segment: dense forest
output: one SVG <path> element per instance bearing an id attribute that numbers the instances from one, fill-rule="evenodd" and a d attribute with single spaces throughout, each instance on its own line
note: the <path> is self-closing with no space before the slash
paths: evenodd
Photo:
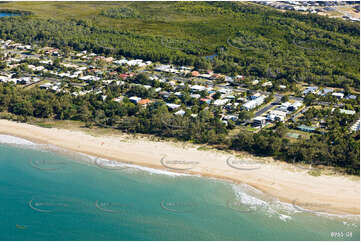
<path id="1" fill-rule="evenodd" d="M 0 18 L 0 38 L 63 48 L 70 47 L 76 50 L 91 50 L 98 54 L 122 56 L 182 65 L 193 65 L 199 68 L 207 69 L 212 68 L 218 72 L 244 75 L 270 79 L 277 83 L 307 82 L 322 86 L 343 87 L 347 85 L 359 91 L 359 81 L 360 64 L 359 53 L 360 32 L 359 24 L 320 16 L 313 14 L 302 14 L 295 12 L 281 12 L 258 5 L 233 2 L 168 2 L 159 7 L 158 3 L 139 3 L 133 2 L 123 7 L 124 3 L 113 4 L 86 17 L 59 18 L 55 15 L 51 18 L 39 17 L 40 13 L 27 16 L 9 17 Z M 212 60 L 204 57 L 208 55 L 216 55 Z M 86 13 L 86 4 L 83 9 Z"/>
<path id="2" fill-rule="evenodd" d="M 302 139 L 292 142 L 286 138 L 286 127 L 281 123 L 277 124 L 274 128 L 262 130 L 257 133 L 243 131 L 235 136 L 229 136 L 229 129 L 220 120 L 220 109 L 213 107 L 200 111 L 197 117 L 192 117 L 188 111 L 183 117 L 176 116 L 169 112 L 167 107 L 163 101 L 156 102 L 146 107 L 135 105 L 125 98 L 122 105 L 111 100 L 122 91 L 120 86 L 111 84 L 107 90 L 107 98 L 104 102 L 101 95 L 89 94 L 75 97 L 69 94 L 61 93 L 56 94 L 40 89 L 25 89 L 9 84 L 0 84 L 0 112 L 6 113 L 8 112 L 17 115 L 16 119 L 20 121 L 27 121 L 29 117 L 46 118 L 61 120 L 79 120 L 85 122 L 87 127 L 98 126 L 119 129 L 129 133 L 139 133 L 150 134 L 162 137 L 170 137 L 185 141 L 210 144 L 222 148 L 246 151 L 259 155 L 270 155 L 291 162 L 302 162 L 313 164 L 329 165 L 344 168 L 348 173 L 359 174 L 359 163 L 360 151 L 359 134 L 355 135 L 349 132 L 345 122 L 347 122 L 347 115 L 337 112 L 332 114 L 329 121 L 332 125 L 332 130 L 322 135 L 317 134 L 311 135 L 309 139 Z M 141 95 L 141 90 L 131 89 L 129 91 Z"/>

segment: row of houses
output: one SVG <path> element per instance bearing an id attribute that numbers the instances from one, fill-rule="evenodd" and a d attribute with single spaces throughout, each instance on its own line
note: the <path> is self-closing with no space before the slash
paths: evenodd
<path id="1" fill-rule="evenodd" d="M 255 127 L 264 127 L 267 123 L 268 122 L 272 123 L 273 122 L 285 122 L 286 120 L 287 115 L 291 114 L 291 113 L 296 111 L 300 108 L 302 107 L 303 103 L 300 101 L 296 101 L 292 103 L 288 102 L 281 103 L 279 106 L 274 109 L 269 111 L 266 116 L 258 116 L 253 119 L 253 121 L 252 125 Z"/>
<path id="2" fill-rule="evenodd" d="M 40 81 L 40 79 L 36 77 L 25 77 L 13 78 L 11 77 L 12 75 L 8 76 L 0 76 L 0 82 L 7 83 L 11 83 L 18 84 L 27 85 Z"/>
<path id="3" fill-rule="evenodd" d="M 315 86 L 310 86 L 306 88 L 305 88 L 302 93 L 304 97 L 305 96 L 308 94 L 312 94 L 322 96 L 330 95 L 339 99 L 344 99 L 342 98 L 351 99 L 355 99 L 358 98 L 354 95 L 349 95 L 345 97 L 345 94 L 341 92 L 337 92 L 333 90 L 335 89 L 330 88 L 326 88 L 320 89 L 319 87 Z"/>

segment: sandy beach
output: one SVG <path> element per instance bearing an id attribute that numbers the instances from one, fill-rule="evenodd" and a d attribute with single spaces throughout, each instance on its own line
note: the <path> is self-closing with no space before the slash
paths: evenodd
<path id="1" fill-rule="evenodd" d="M 69 150 L 117 161 L 176 172 L 187 173 L 228 180 L 238 183 L 245 183 L 277 198 L 281 201 L 291 203 L 298 207 L 336 214 L 360 214 L 360 182 L 358 177 L 351 176 L 329 175 L 313 176 L 308 174 L 308 169 L 277 161 L 270 158 L 260 158 L 249 155 L 235 156 L 224 152 L 200 149 L 195 145 L 187 145 L 183 146 L 178 143 L 162 141 L 158 142 L 143 138 L 137 139 L 127 135 L 112 135 L 94 136 L 85 132 L 55 128 L 46 128 L 5 120 L 0 120 L 0 133 L 19 137 L 39 143 L 54 145 Z"/>

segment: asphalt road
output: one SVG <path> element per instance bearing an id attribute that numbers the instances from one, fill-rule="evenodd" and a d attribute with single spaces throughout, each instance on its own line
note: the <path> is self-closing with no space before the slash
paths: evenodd
<path id="1" fill-rule="evenodd" d="M 276 103 L 280 102 L 280 101 L 282 97 L 281 95 L 275 95 L 274 98 L 275 96 L 275 100 L 264 107 L 256 112 L 255 113 L 255 118 L 256 116 L 260 116 L 262 115 L 269 110 L 274 106 L 273 103 L 275 103 L 276 101 Z"/>

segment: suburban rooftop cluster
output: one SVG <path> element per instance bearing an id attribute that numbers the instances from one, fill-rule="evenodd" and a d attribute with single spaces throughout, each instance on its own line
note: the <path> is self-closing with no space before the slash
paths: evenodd
<path id="1" fill-rule="evenodd" d="M 0 73 L 0 82 L 21 85 L 25 88 L 38 88 L 57 93 L 62 92 L 68 93 L 74 96 L 93 95 L 99 95 L 103 101 L 108 99 L 105 91 L 109 85 L 117 85 L 120 89 L 119 96 L 111 100 L 120 103 L 127 101 L 136 105 L 145 106 L 157 102 L 164 102 L 170 111 L 181 117 L 187 113 L 193 117 L 197 116 L 200 110 L 214 107 L 220 109 L 220 118 L 226 126 L 235 126 L 256 132 L 262 128 L 271 127 L 278 122 L 287 123 L 291 129 L 300 132 L 315 132 L 322 133 L 327 132 L 328 123 L 327 119 L 335 112 L 351 116 L 353 121 L 347 124 L 351 132 L 359 131 L 360 121 L 356 116 L 359 94 L 339 88 L 311 86 L 305 82 L 297 84 L 299 88 L 297 92 L 290 90 L 287 85 L 276 85 L 268 80 L 260 80 L 240 75 L 230 76 L 216 73 L 211 70 L 198 70 L 190 66 L 178 66 L 166 64 L 156 63 L 139 59 L 131 60 L 124 58 L 106 57 L 85 51 L 79 52 L 70 51 L 65 52 L 55 48 L 25 45 L 9 40 L 0 40 L 0 59 L 3 63 Z"/>
<path id="2" fill-rule="evenodd" d="M 281 10 L 293 10 L 301 12 L 307 12 L 322 15 L 326 15 L 330 17 L 336 17 L 355 22 L 360 22 L 359 12 L 360 10 L 360 1 L 261 1 L 257 3 L 268 6 Z"/>

